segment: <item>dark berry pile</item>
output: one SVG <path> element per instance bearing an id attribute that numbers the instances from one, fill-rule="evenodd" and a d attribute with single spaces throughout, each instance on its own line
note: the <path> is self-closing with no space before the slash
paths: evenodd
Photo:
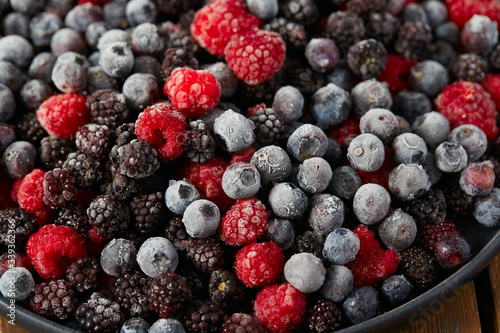
<path id="1" fill-rule="evenodd" d="M 437 285 L 478 253 L 467 230 L 476 227 L 486 232 L 500 228 L 500 129 L 500 57 L 498 0 L 414 1 L 394 0 L 46 0 L 0 1 L 0 293 L 10 299 L 10 277 L 16 277 L 16 302 L 58 323 L 77 325 L 83 332 L 332 332 L 362 322 L 399 306 Z"/>

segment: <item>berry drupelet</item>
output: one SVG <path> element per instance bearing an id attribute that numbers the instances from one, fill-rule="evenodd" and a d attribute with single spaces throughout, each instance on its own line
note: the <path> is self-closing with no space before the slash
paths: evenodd
<path id="1" fill-rule="evenodd" d="M 252 114 L 250 118 L 255 124 L 255 130 L 256 139 L 261 143 L 265 145 L 269 145 L 274 143 L 278 141 L 281 137 L 281 135 L 284 131 L 285 125 L 279 118 L 276 112 L 271 108 L 267 108 L 265 109 L 261 109 Z"/>
<path id="2" fill-rule="evenodd" d="M 62 320 L 73 314 L 76 308 L 77 300 L 74 296 L 74 292 L 70 283 L 63 279 L 59 279 L 55 280 L 52 280 L 35 285 L 34 294 L 30 301 L 30 309 L 34 311 L 34 312 L 43 316 L 55 316 Z"/>
<path id="3" fill-rule="evenodd" d="M 187 313 L 184 326 L 190 332 L 203 332 L 212 333 L 219 332 L 227 317 L 225 313 L 216 303 L 209 301 L 195 301 L 192 310 Z"/>
<path id="4" fill-rule="evenodd" d="M 83 303 L 76 309 L 75 316 L 79 324 L 80 329 L 86 332 L 114 332 L 119 329 L 124 321 L 125 316 L 121 310 L 119 304 L 110 300 L 100 293 L 94 292 L 88 300 L 89 301 Z"/>
<path id="5" fill-rule="evenodd" d="M 133 317 L 143 317 L 147 315 L 149 311 L 148 291 L 151 278 L 148 277 L 141 272 L 136 271 L 134 272 L 126 272 L 115 281 L 113 292 L 114 300 L 120 304 L 121 310 Z"/>
<path id="6" fill-rule="evenodd" d="M 341 324 L 341 312 L 333 302 L 329 300 L 325 299 L 321 299 L 316 302 L 310 310 L 309 315 L 307 319 L 307 327 L 310 332 L 322 333 L 331 332 L 338 328 Z"/>
<path id="7" fill-rule="evenodd" d="M 452 76 L 458 80 L 462 80 L 474 82 L 480 82 L 484 79 L 485 75 L 486 65 L 485 61 L 478 55 L 474 53 L 465 53 L 459 55 L 456 60 L 452 67 L 451 72 Z"/>
<path id="8" fill-rule="evenodd" d="M 66 139 L 62 139 L 56 136 L 46 136 L 41 139 L 40 144 L 39 152 L 40 160 L 45 168 L 49 170 L 57 168 L 61 168 L 68 155 L 73 152 L 75 152 L 74 143 L 70 140 Z"/>
<path id="9" fill-rule="evenodd" d="M 224 309 L 228 309 L 240 303 L 244 298 L 245 293 L 244 290 L 244 286 L 235 274 L 228 270 L 216 270 L 212 272 L 209 283 L 209 293 L 211 301 L 215 302 Z"/>
<path id="10" fill-rule="evenodd" d="M 102 270 L 98 259 L 94 257 L 86 256 L 88 257 L 81 258 L 75 261 L 69 265 L 66 271 L 66 280 L 80 292 L 83 292 L 97 287 L 100 281 L 102 274 Z"/>
<path id="11" fill-rule="evenodd" d="M 413 246 L 400 253 L 401 263 L 401 269 L 406 276 L 417 285 L 424 289 L 428 288 L 436 281 L 438 266 L 435 257 L 425 250 L 418 247 Z"/>
<path id="12" fill-rule="evenodd" d="M 207 163 L 209 160 L 215 156 L 216 145 L 215 140 L 213 136 L 210 131 L 209 126 L 202 120 L 198 119 L 198 120 L 191 121 L 188 125 L 188 131 L 186 134 L 187 139 L 186 156 L 193 162 L 203 164 Z"/>
<path id="13" fill-rule="evenodd" d="M 438 224 L 444 221 L 446 217 L 447 207 L 445 196 L 441 190 L 437 188 L 432 188 L 419 197 L 407 203 L 407 204 L 402 208 L 414 218 L 416 223 L 420 225 L 431 224 Z"/>
<path id="14" fill-rule="evenodd" d="M 163 318 L 173 317 L 180 308 L 186 307 L 192 299 L 192 294 L 187 282 L 186 278 L 174 273 L 165 273 L 153 279 L 150 284 L 150 287 L 147 293 L 149 296 L 149 308 L 159 314 Z"/>
<path id="15" fill-rule="evenodd" d="M 420 22 L 405 22 L 399 29 L 397 40 L 395 42 L 395 49 L 398 54 L 402 55 L 405 59 L 412 60 L 422 60 L 427 54 L 432 41 L 432 34 L 430 26 L 426 23 Z"/>
<path id="16" fill-rule="evenodd" d="M 224 263 L 223 251 L 224 249 L 221 243 L 213 238 L 196 238 L 188 241 L 188 244 L 186 250 L 186 258 L 192 261 L 196 269 L 208 274 L 210 274 L 214 271 L 221 268 Z"/>
<path id="17" fill-rule="evenodd" d="M 98 233 L 100 237 L 108 238 L 112 238 L 116 236 L 127 228 L 130 220 L 130 213 L 129 209 L 117 200 L 108 195 L 101 195 L 94 199 L 90 204 L 87 210 L 87 214 L 89 218 L 89 224 L 98 228 Z"/>
<path id="18" fill-rule="evenodd" d="M 166 220 L 166 208 L 162 192 L 158 192 L 156 193 L 139 195 L 134 197 L 130 205 L 131 211 L 135 219 L 135 226 L 142 234 L 150 234 L 156 230 L 161 226 L 163 226 Z"/>

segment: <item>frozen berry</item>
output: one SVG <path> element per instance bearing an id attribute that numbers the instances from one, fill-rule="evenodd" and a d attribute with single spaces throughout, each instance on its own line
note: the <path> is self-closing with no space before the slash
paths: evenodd
<path id="1" fill-rule="evenodd" d="M 214 203 L 205 199 L 200 199 L 194 201 L 186 207 L 182 220 L 186 229 L 186 231 L 191 237 L 198 238 L 204 238 L 213 235 L 217 230 L 221 221 L 221 215 L 218 206 Z"/>

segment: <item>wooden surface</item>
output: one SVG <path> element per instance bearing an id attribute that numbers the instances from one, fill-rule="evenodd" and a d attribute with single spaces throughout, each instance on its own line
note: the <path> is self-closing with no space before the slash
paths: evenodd
<path id="1" fill-rule="evenodd" d="M 402 329 L 390 333 L 476 333 L 483 332 L 480 326 L 491 328 L 484 332 L 500 332 L 500 255 L 498 255 L 488 268 L 490 285 L 484 287 L 491 289 L 492 306 L 487 310 L 491 310 L 491 314 L 487 316 L 479 315 L 476 293 L 474 282 L 470 283 L 448 297 L 441 304 L 434 306 L 431 304 L 429 313 L 417 314 L 411 319 L 411 323 Z M 2 317 L 0 328 L 0 333 L 26 333 L 28 332 L 16 326 L 9 325 L 6 320 Z M 480 323 L 486 319 L 493 323 Z"/>

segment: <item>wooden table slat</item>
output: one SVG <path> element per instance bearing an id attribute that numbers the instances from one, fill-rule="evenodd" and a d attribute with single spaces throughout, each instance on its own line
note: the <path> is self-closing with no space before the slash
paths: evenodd
<path id="1" fill-rule="evenodd" d="M 494 332 L 500 332 L 500 255 L 497 255 L 495 259 L 492 262 L 489 267 L 489 273 L 492 289 L 492 293 L 494 304 Z"/>

